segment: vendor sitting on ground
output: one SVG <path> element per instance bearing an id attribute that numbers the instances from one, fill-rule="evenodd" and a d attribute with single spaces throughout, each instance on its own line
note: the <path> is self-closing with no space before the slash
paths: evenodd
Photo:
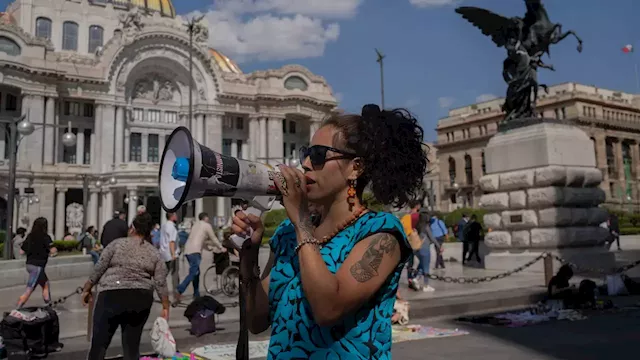
<path id="1" fill-rule="evenodd" d="M 566 305 L 571 302 L 575 288 L 575 287 L 570 286 L 569 281 L 573 276 L 573 271 L 569 265 L 561 266 L 556 275 L 552 277 L 548 285 L 548 298 L 552 300 L 564 300 Z"/>

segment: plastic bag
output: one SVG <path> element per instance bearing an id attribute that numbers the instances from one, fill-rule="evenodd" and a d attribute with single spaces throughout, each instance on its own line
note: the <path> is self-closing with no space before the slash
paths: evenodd
<path id="1" fill-rule="evenodd" d="M 163 317 L 158 317 L 155 321 L 150 333 L 151 339 L 151 343 L 154 350 L 159 356 L 166 357 L 171 357 L 175 355 L 177 351 L 176 344 L 175 340 L 171 332 L 167 321 Z"/>
<path id="2" fill-rule="evenodd" d="M 628 295 L 628 291 L 626 287 L 623 279 L 621 275 L 607 275 L 606 280 L 607 287 L 607 291 L 609 296 L 624 295 Z"/>

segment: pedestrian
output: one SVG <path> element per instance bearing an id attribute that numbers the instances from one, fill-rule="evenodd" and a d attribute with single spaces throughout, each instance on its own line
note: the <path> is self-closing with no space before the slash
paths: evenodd
<path id="1" fill-rule="evenodd" d="M 51 301 L 50 284 L 45 269 L 50 255 L 56 252 L 56 248 L 51 246 L 53 242 L 51 238 L 48 234 L 48 223 L 45 217 L 40 217 L 34 220 L 31 231 L 23 243 L 21 248 L 26 256 L 26 269 L 29 275 L 26 290 L 19 299 L 17 306 L 19 309 L 26 303 L 37 286 L 42 287 L 42 295 L 45 303 L 47 304 Z"/>
<path id="2" fill-rule="evenodd" d="M 463 245 L 462 261 L 463 265 L 465 264 L 468 252 L 469 252 L 469 244 L 466 240 L 464 235 L 465 233 L 465 228 L 469 220 L 468 215 L 463 213 L 461 219 L 458 223 L 454 232 L 457 238 Z"/>
<path id="3" fill-rule="evenodd" d="M 26 229 L 22 227 L 21 227 L 17 229 L 16 234 L 13 238 L 12 241 L 13 251 L 13 255 L 14 259 L 19 260 L 23 259 L 24 257 L 24 252 L 21 248 L 26 238 Z"/>
<path id="4" fill-rule="evenodd" d="M 622 250 L 620 244 L 620 236 L 619 221 L 618 216 L 612 213 L 611 213 L 609 217 L 608 224 L 608 228 L 610 232 L 611 236 L 611 243 L 609 244 L 609 248 L 613 243 L 615 241 L 617 245 L 617 248 L 619 251 Z"/>
<path id="5" fill-rule="evenodd" d="M 404 110 L 381 111 L 375 104 L 363 107 L 362 115 L 331 115 L 314 134 L 310 146 L 300 149 L 301 169 L 281 165 L 274 178 L 289 218 L 281 223 L 270 240 L 271 256 L 261 280 L 257 261 L 265 229 L 259 217 L 241 212 L 235 213 L 233 230 L 236 235 L 245 236 L 251 231 L 250 241 L 242 248 L 240 268 L 243 290 L 247 295 L 247 324 L 251 332 L 259 333 L 271 326 L 271 340 L 268 350 L 268 358 L 390 359 L 391 355 L 392 334 L 391 319 L 400 278 L 406 262 L 413 253 L 399 219 L 390 213 L 370 211 L 363 204 L 362 194 L 367 188 L 381 204 L 402 207 L 420 191 L 427 166 L 426 154 L 423 148 L 423 132 L 417 120 Z M 324 211 L 316 228 L 311 222 L 310 203 L 318 205 Z"/>
<path id="6" fill-rule="evenodd" d="M 430 214 L 427 212 L 419 212 L 419 220 L 416 228 L 419 233 L 422 240 L 422 247 L 417 252 L 419 263 L 417 267 L 416 278 L 419 285 L 423 292 L 432 292 L 436 290 L 433 287 L 429 286 L 429 278 L 428 280 L 430 266 L 431 254 L 431 246 L 433 245 L 438 254 L 441 252 L 441 248 L 440 244 L 431 232 L 430 221 Z"/>
<path id="7" fill-rule="evenodd" d="M 443 257 L 444 245 L 443 247 L 445 241 L 448 240 L 448 233 L 447 228 L 445 224 L 442 220 L 438 218 L 436 214 L 432 214 L 430 221 L 430 227 L 432 234 L 436 239 L 440 247 L 439 251 L 437 251 L 436 257 L 436 261 L 435 270 L 440 268 L 445 269 L 444 259 Z"/>
<path id="8" fill-rule="evenodd" d="M 421 207 L 421 202 L 417 200 L 411 200 L 409 203 L 410 212 L 401 218 L 401 222 L 406 235 L 410 238 L 412 234 L 417 228 L 419 216 L 419 212 Z M 414 281 L 416 276 L 416 270 L 414 266 L 415 257 L 418 256 L 418 250 L 414 250 L 413 256 L 410 256 L 407 265 L 407 274 L 408 284 L 409 288 L 416 291 L 420 290 L 420 287 L 418 283 Z"/>
<path id="9" fill-rule="evenodd" d="M 104 359 L 113 336 L 117 329 L 121 327 L 123 355 L 124 360 L 138 360 L 140 356 L 140 342 L 144 326 L 149 316 L 154 299 L 153 290 L 155 289 L 162 302 L 162 318 L 169 319 L 169 301 L 166 281 L 167 273 L 166 266 L 158 251 L 151 243 L 151 232 L 154 222 L 149 214 L 145 213 L 135 217 L 128 237 L 114 240 L 104 250 L 92 274 L 83 287 L 82 300 L 86 307 L 91 301 L 93 296 L 91 292 L 93 287 L 98 285 L 100 289 L 93 313 L 92 335 L 88 359 L 95 360 Z"/>
<path id="10" fill-rule="evenodd" d="M 472 261 L 470 260 L 474 255 L 476 260 L 480 265 L 482 261 L 479 255 L 479 243 L 483 235 L 483 231 L 482 226 L 477 220 L 477 215 L 473 214 L 471 217 L 470 222 L 467 224 L 465 234 L 466 241 L 470 243 L 470 251 L 468 256 L 467 261 Z"/>
<path id="11" fill-rule="evenodd" d="M 106 223 L 103 227 L 100 242 L 103 248 L 105 248 L 113 241 L 117 239 L 127 237 L 129 231 L 129 227 L 125 221 L 126 213 L 123 209 L 115 212 L 113 218 Z"/>
<path id="12" fill-rule="evenodd" d="M 147 210 L 145 205 L 139 205 L 136 210 L 136 215 L 140 215 L 146 212 Z"/>
<path id="13" fill-rule="evenodd" d="M 160 245 L 161 238 L 161 234 L 160 225 L 156 223 L 151 233 L 152 239 L 152 243 L 155 247 L 159 249 Z"/>
<path id="14" fill-rule="evenodd" d="M 80 240 L 82 248 L 86 249 L 87 254 L 89 254 L 92 258 L 94 265 L 98 262 L 100 255 L 101 248 L 95 236 L 95 226 L 89 226 L 84 234 L 82 235 Z"/>
<path id="15" fill-rule="evenodd" d="M 199 286 L 201 256 L 203 248 L 207 245 L 212 246 L 215 253 L 220 253 L 228 251 L 222 245 L 216 236 L 210 223 L 208 214 L 203 212 L 198 215 L 198 221 L 192 226 L 190 234 L 185 246 L 185 255 L 189 264 L 189 272 L 183 281 L 179 285 L 177 291 L 174 296 L 174 302 L 179 303 L 182 295 L 190 284 L 193 284 L 194 292 L 194 298 L 200 297 Z"/>
<path id="16" fill-rule="evenodd" d="M 176 293 L 180 282 L 179 275 L 179 262 L 178 257 L 179 253 L 178 238 L 178 232 L 176 223 L 178 219 L 177 214 L 168 212 L 166 215 L 167 222 L 161 227 L 160 235 L 159 250 L 163 260 L 165 262 L 168 272 L 171 277 L 173 292 Z"/>

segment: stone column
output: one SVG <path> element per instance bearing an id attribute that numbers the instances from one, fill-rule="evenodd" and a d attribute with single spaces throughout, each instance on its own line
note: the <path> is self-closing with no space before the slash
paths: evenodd
<path id="1" fill-rule="evenodd" d="M 43 157 L 44 137 L 41 129 L 39 129 L 32 134 L 24 137 L 23 138 L 18 149 L 19 160 L 17 164 L 19 168 L 35 170 L 41 168 L 43 161 Z M 45 123 L 44 115 L 45 109 L 44 97 L 39 95 L 24 95 L 22 106 L 22 114 L 26 115 L 32 123 Z"/>
<path id="2" fill-rule="evenodd" d="M 277 117 L 269 118 L 268 125 L 268 150 L 269 164 L 276 165 L 284 162 L 283 143 L 282 119 Z"/>
<path id="3" fill-rule="evenodd" d="M 124 150 L 123 148 L 124 154 L 124 158 L 123 163 L 127 163 L 131 161 L 130 150 L 130 136 L 131 132 L 129 128 L 125 128 L 124 131 Z"/>
<path id="4" fill-rule="evenodd" d="M 309 135 L 310 133 L 309 139 L 309 143 L 311 143 L 312 138 L 315 133 L 319 128 L 321 124 L 321 121 L 316 121 L 318 120 L 311 119 L 309 125 Z"/>
<path id="5" fill-rule="evenodd" d="M 622 139 L 617 138 L 614 144 L 614 152 L 617 170 L 617 180 L 618 180 L 622 182 L 624 179 L 624 166 L 622 154 Z"/>
<path id="6" fill-rule="evenodd" d="M 231 148 L 231 156 L 237 158 L 238 156 L 238 146 L 237 141 L 236 139 L 232 139 Z"/>
<path id="7" fill-rule="evenodd" d="M 241 152 L 241 156 L 239 156 L 243 159 L 248 159 L 249 157 L 249 145 L 247 141 L 242 141 L 240 152 Z"/>
<path id="8" fill-rule="evenodd" d="M 101 116 L 97 119 L 96 127 L 100 129 L 100 135 L 96 138 L 95 142 L 99 144 L 99 153 L 93 158 L 100 159 L 100 162 L 97 167 L 100 172 L 110 171 L 112 164 L 120 162 L 115 155 L 119 150 L 121 157 L 122 142 L 117 143 L 115 138 L 117 133 L 114 125 L 116 117 L 116 107 L 111 104 L 101 104 L 99 108 L 103 109 L 97 113 Z M 108 214 L 110 219 L 112 214 Z"/>
<path id="9" fill-rule="evenodd" d="M 108 188 L 104 194 L 103 203 L 103 216 L 101 222 L 101 229 L 104 225 L 104 224 L 112 218 L 114 213 L 113 196 L 113 190 Z"/>
<path id="10" fill-rule="evenodd" d="M 4 124 L 1 124 L 4 126 L 0 126 L 0 160 L 5 160 L 3 159 L 8 158 L 8 154 L 5 154 L 5 145 L 6 141 L 5 138 L 6 138 L 8 134 L 5 134 L 5 131 Z"/>
<path id="11" fill-rule="evenodd" d="M 58 188 L 56 195 L 56 203 L 55 226 L 55 235 L 56 239 L 63 239 L 65 230 L 65 224 L 66 212 L 65 203 L 67 188 Z"/>
<path id="12" fill-rule="evenodd" d="M 249 153 L 245 156 L 252 161 L 256 161 L 259 151 L 259 142 L 260 140 L 258 131 L 259 125 L 259 121 L 257 117 L 251 116 L 249 119 Z M 243 153 L 244 155 L 244 150 Z"/>
<path id="13" fill-rule="evenodd" d="M 124 107 L 120 106 L 116 109 L 116 116 L 115 131 L 114 135 L 115 139 L 115 164 L 121 164 L 124 160 L 124 146 L 125 148 L 124 139 Z"/>
<path id="14" fill-rule="evenodd" d="M 55 151 L 54 147 L 56 142 L 52 140 L 55 138 L 54 129 L 53 125 L 55 124 L 55 105 L 56 99 L 52 97 L 48 97 L 46 100 L 45 111 L 45 122 L 46 126 L 43 130 L 44 134 L 44 140 L 43 153 L 44 164 L 49 165 L 54 164 L 54 158 Z"/>
<path id="15" fill-rule="evenodd" d="M 268 146 L 267 141 L 268 132 L 267 127 L 267 118 L 261 117 L 259 120 L 259 125 L 258 134 L 260 139 L 259 142 L 259 151 L 257 155 L 257 160 L 261 162 L 267 162 L 268 151 L 267 146 Z M 282 130 L 280 128 L 280 133 Z"/>
<path id="16" fill-rule="evenodd" d="M 165 135 L 164 133 L 160 133 L 158 136 L 158 146 L 159 160 L 161 160 L 164 152 L 165 144 Z"/>
<path id="17" fill-rule="evenodd" d="M 82 128 L 78 128 L 77 136 L 76 149 L 76 164 L 80 165 L 84 164 L 84 142 L 85 138 L 84 133 L 84 129 Z"/>
<path id="18" fill-rule="evenodd" d="M 149 135 L 148 133 L 145 133 L 141 134 L 141 162 L 146 163 L 148 162 L 148 147 L 149 142 L 148 141 Z"/>
<path id="19" fill-rule="evenodd" d="M 128 188 L 128 196 L 129 200 L 128 207 L 128 219 L 127 224 L 131 224 L 136 214 L 137 203 L 138 202 L 133 200 L 133 196 L 137 196 L 137 189 L 135 188 Z"/>
<path id="20" fill-rule="evenodd" d="M 90 195 L 88 207 L 88 219 L 89 221 L 88 226 L 92 226 L 99 227 L 98 220 L 98 199 L 99 189 L 90 189 Z"/>
<path id="21" fill-rule="evenodd" d="M 203 143 L 208 147 L 213 150 L 218 152 L 222 152 L 222 123 L 223 113 L 212 113 L 206 115 L 206 135 L 203 139 Z M 195 201 L 195 217 L 197 218 L 200 212 L 202 212 L 204 208 L 204 203 L 203 199 L 199 199 Z M 219 197 L 216 201 L 224 201 L 224 198 Z"/>
<path id="22" fill-rule="evenodd" d="M 221 197 L 217 197 L 216 210 L 216 216 L 220 216 L 224 217 L 226 213 L 226 203 L 225 198 Z"/>
<path id="23" fill-rule="evenodd" d="M 54 163 L 62 162 L 62 156 L 63 146 L 61 141 L 62 139 L 62 135 L 65 131 L 65 129 L 59 127 L 60 123 L 60 115 L 61 101 L 56 99 L 54 107 L 55 108 L 54 113 L 54 124 L 59 125 L 54 128 L 54 135 L 55 139 L 54 152 L 55 150 L 54 159 Z"/>
<path id="24" fill-rule="evenodd" d="M 162 227 L 167 221 L 167 219 L 166 217 L 167 213 L 165 209 L 161 206 L 161 210 L 160 219 Z"/>

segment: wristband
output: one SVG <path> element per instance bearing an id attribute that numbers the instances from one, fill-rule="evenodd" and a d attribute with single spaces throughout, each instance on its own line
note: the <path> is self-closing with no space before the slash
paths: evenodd
<path id="1" fill-rule="evenodd" d="M 319 246 L 319 242 L 314 238 L 305 238 L 297 245 L 295 249 L 295 253 L 298 254 L 300 249 L 305 245 L 310 244 L 315 245 L 316 248 L 320 247 Z"/>

